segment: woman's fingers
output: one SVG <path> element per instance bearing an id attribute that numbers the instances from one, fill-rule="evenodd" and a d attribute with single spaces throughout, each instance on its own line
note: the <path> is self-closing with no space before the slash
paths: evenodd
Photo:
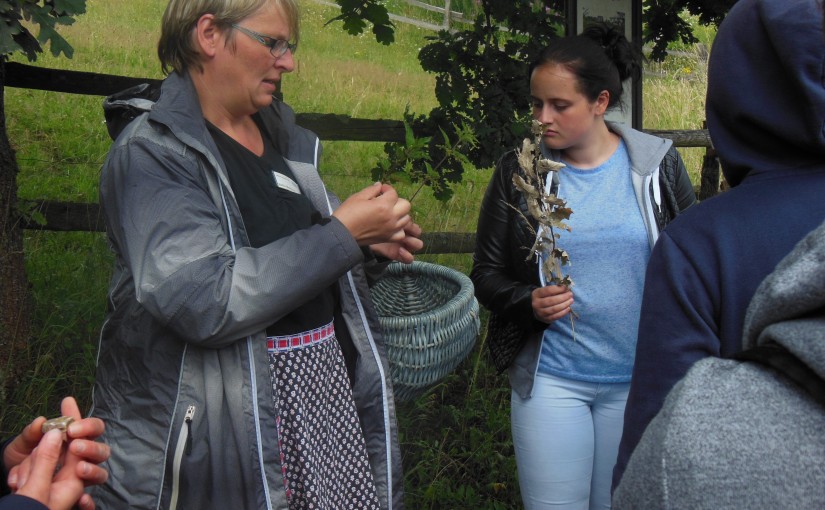
<path id="1" fill-rule="evenodd" d="M 361 246 L 389 242 L 402 242 L 408 235 L 405 230 L 413 223 L 409 213 L 411 206 L 408 200 L 399 198 L 396 191 L 390 185 L 380 185 L 376 184 L 354 194 L 344 201 L 333 214 L 349 231 Z"/>

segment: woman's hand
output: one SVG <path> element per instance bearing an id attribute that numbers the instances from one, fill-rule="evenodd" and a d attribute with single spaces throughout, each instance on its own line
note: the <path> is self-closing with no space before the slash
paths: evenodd
<path id="1" fill-rule="evenodd" d="M 573 303 L 573 294 L 567 286 L 552 285 L 536 288 L 532 293 L 532 306 L 534 315 L 537 320 L 548 324 L 565 316 L 571 312 L 571 307 Z"/>
<path id="2" fill-rule="evenodd" d="M 349 231 L 361 247 L 383 243 L 403 243 L 408 235 L 405 230 L 413 223 L 409 213 L 411 207 L 409 201 L 400 198 L 392 186 L 380 183 L 376 183 L 352 195 L 337 208 L 333 214 Z"/>
<path id="3" fill-rule="evenodd" d="M 404 229 L 405 235 L 404 241 L 383 243 L 370 245 L 371 252 L 386 258 L 408 264 L 414 261 L 414 253 L 422 249 L 424 244 L 420 238 L 422 231 L 421 226 L 411 221 Z"/>

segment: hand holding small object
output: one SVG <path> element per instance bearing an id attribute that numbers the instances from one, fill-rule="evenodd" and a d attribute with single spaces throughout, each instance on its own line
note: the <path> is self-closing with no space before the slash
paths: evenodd
<path id="1" fill-rule="evenodd" d="M 94 509 L 94 503 L 88 495 L 83 493 L 83 487 L 105 482 L 108 477 L 107 471 L 98 465 L 108 459 L 110 451 L 107 445 L 93 440 L 104 432 L 104 423 L 98 418 L 82 418 L 75 399 L 67 396 L 61 403 L 62 416 L 49 420 L 41 416 L 32 421 L 23 431 L 10 442 L 3 452 L 4 466 L 9 473 L 7 483 L 11 490 L 38 500 L 52 508 L 71 508 L 73 505 L 63 506 L 64 502 L 74 497 L 72 504 L 76 503 L 83 510 Z M 49 465 L 54 457 L 55 462 L 47 479 L 31 480 L 32 476 L 41 478 L 46 471 L 42 468 Z M 47 437 L 58 437 L 56 446 L 51 438 L 44 443 Z M 56 429 L 60 434 L 49 433 Z M 56 466 L 61 466 L 55 475 Z"/>
<path id="2" fill-rule="evenodd" d="M 391 242 L 398 243 L 404 241 L 407 236 L 405 229 L 413 222 L 409 214 L 411 207 L 409 201 L 400 198 L 393 187 L 385 184 L 376 183 L 350 196 L 332 213 L 349 231 L 360 246 L 367 246 L 382 243 Z"/>

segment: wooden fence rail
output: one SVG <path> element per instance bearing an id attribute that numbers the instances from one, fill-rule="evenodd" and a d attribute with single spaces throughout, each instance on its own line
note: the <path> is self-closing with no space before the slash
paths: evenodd
<path id="1" fill-rule="evenodd" d="M 6 78 L 5 86 L 77 94 L 106 96 L 136 85 L 160 80 L 84 72 L 59 70 L 39 67 L 18 63 L 5 63 Z M 402 121 L 396 120 L 354 118 L 343 115 L 312 113 L 298 113 L 295 118 L 298 124 L 315 132 L 322 140 L 392 142 L 405 142 L 405 129 Z M 82 231 L 99 232 L 104 230 L 99 204 L 52 201 L 20 201 L 21 210 L 38 211 L 46 221 L 41 224 L 30 219 L 23 219 L 23 227 L 27 229 L 59 231 Z M 676 147 L 703 147 L 709 150 L 703 166 L 700 199 L 712 196 L 717 192 L 719 180 L 719 165 L 712 153 L 712 146 L 707 129 L 695 130 L 645 130 L 652 134 L 673 140 Z M 475 234 L 462 232 L 434 232 L 424 234 L 425 253 L 431 254 L 452 253 L 469 253 L 473 251 Z"/>

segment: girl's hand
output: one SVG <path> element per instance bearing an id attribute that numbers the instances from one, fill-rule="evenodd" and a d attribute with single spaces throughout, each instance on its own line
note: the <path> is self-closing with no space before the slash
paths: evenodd
<path id="1" fill-rule="evenodd" d="M 572 291 L 566 286 L 553 285 L 536 288 L 532 293 L 532 306 L 534 315 L 537 320 L 548 324 L 565 316 L 571 312 L 571 307 L 574 301 Z"/>

